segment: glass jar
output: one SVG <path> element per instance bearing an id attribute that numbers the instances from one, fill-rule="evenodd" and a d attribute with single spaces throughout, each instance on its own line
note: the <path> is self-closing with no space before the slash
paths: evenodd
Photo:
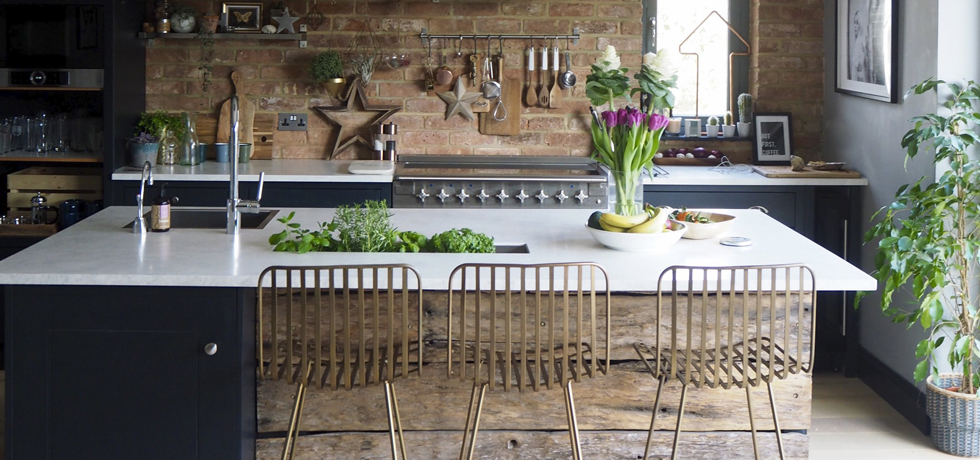
<path id="1" fill-rule="evenodd" d="M 180 144 L 179 153 L 179 161 L 181 165 L 197 165 L 201 163 L 198 153 L 198 147 L 199 143 L 195 128 L 196 122 L 196 114 L 191 114 L 184 111 L 183 116 L 184 134 Z"/>
<path id="2" fill-rule="evenodd" d="M 165 129 L 161 132 L 161 136 L 159 142 L 159 151 L 157 163 L 163 165 L 173 165 L 178 163 L 178 152 L 179 142 L 170 130 Z"/>
<path id="3" fill-rule="evenodd" d="M 610 170 L 610 173 L 613 183 L 608 190 L 609 195 L 608 200 L 611 212 L 625 216 L 635 215 L 644 212 L 643 208 L 644 202 L 643 196 L 642 169 L 627 171 Z"/>

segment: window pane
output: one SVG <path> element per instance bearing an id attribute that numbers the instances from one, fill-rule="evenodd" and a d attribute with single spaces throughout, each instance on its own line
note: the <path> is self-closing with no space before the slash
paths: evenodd
<path id="1" fill-rule="evenodd" d="M 656 41 L 658 50 L 668 50 L 674 56 L 678 77 L 674 115 L 695 115 L 696 93 L 699 116 L 721 115 L 728 111 L 728 80 L 729 31 L 723 22 L 714 17 L 706 22 L 684 45 L 683 52 L 696 53 L 701 57 L 679 55 L 678 46 L 714 10 L 729 21 L 729 0 L 698 0 L 685 2 L 671 1 L 657 1 L 657 30 Z M 700 68 L 698 73 L 698 60 Z"/>

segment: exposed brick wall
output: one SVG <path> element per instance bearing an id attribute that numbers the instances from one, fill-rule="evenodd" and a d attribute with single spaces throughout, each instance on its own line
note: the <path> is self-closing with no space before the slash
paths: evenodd
<path id="1" fill-rule="evenodd" d="M 214 59 L 214 84 L 210 93 L 202 91 L 196 67 L 200 52 L 197 40 L 159 39 L 147 53 L 147 106 L 149 110 L 192 111 L 216 115 L 221 103 L 231 95 L 230 71 L 239 70 L 245 78 L 244 92 L 255 102 L 257 112 L 309 112 L 309 132 L 275 132 L 275 158 L 325 158 L 333 141 L 334 127 L 310 107 L 338 104 L 308 73 L 313 55 L 331 48 L 343 52 L 368 20 L 386 51 L 411 54 L 413 65 L 402 69 L 379 68 L 367 88 L 372 103 L 401 105 L 403 110 L 390 119 L 400 127 L 399 153 L 483 155 L 588 155 L 592 147 L 587 129 L 589 101 L 584 96 L 584 82 L 589 66 L 608 43 L 620 50 L 624 67 L 639 68 L 642 28 L 639 20 L 642 10 L 640 0 L 533 1 L 457 1 L 405 0 L 366 1 L 322 0 L 316 5 L 328 16 L 319 31 L 309 31 L 309 49 L 299 49 L 296 41 L 216 40 Z M 445 104 L 437 97 L 423 91 L 424 51 L 417 36 L 424 26 L 433 34 L 513 33 L 518 34 L 568 34 L 574 26 L 581 28 L 582 40 L 572 47 L 572 65 L 580 84 L 565 93 L 563 109 L 522 108 L 520 136 L 491 136 L 479 134 L 477 121 L 470 122 L 458 115 L 445 121 Z M 758 111 L 791 111 L 794 116 L 794 146 L 805 158 L 818 158 L 823 105 L 822 3 L 818 0 L 752 0 L 752 45 L 757 52 L 751 59 L 751 92 L 758 97 Z M 516 82 L 524 81 L 523 54 L 527 42 L 505 41 L 506 77 Z M 463 43 L 464 57 L 455 62 L 456 41 L 436 42 L 433 47 L 433 63 L 437 63 L 444 45 L 455 75 L 464 70 L 473 41 Z M 705 147 L 723 149 L 737 161 L 750 161 L 751 149 L 749 142 L 708 142 Z M 313 0 L 292 0 L 284 2 L 294 14 L 306 14 Z M 185 3 L 202 11 L 208 8 L 208 0 L 193 0 Z M 269 23 L 267 11 L 263 23 Z"/>

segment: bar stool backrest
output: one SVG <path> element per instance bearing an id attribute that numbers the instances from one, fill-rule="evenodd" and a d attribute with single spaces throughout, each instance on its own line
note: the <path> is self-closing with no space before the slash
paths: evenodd
<path id="1" fill-rule="evenodd" d="M 768 265 L 761 266 L 704 267 L 674 266 L 667 268 L 658 279 L 655 346 L 647 349 L 656 358 L 648 362 L 656 379 L 661 375 L 700 387 L 754 386 L 793 374 L 810 372 L 812 365 L 816 299 L 814 274 L 806 265 Z"/>
<path id="2" fill-rule="evenodd" d="M 594 263 L 559 263 L 555 264 L 464 264 L 455 268 L 450 275 L 448 329 L 449 344 L 448 377 L 487 383 L 490 390 L 501 387 L 506 391 L 516 386 L 520 391 L 552 387 L 555 382 L 563 385 L 570 380 L 578 382 L 582 376 L 592 377 L 607 372 L 610 360 L 610 296 L 608 275 L 602 267 Z"/>
<path id="3" fill-rule="evenodd" d="M 263 271 L 258 283 L 258 339 L 259 375 L 264 379 L 295 381 L 302 378 L 312 365 L 307 384 L 320 388 L 326 386 L 332 389 L 374 385 L 415 374 L 421 374 L 423 347 L 420 340 L 422 293 L 420 276 L 412 266 L 403 264 L 384 265 L 322 266 L 272 266 Z"/>

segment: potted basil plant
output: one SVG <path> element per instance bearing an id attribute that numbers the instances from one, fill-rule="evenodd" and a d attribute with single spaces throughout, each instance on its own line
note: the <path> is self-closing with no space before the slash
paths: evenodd
<path id="1" fill-rule="evenodd" d="M 976 391 L 980 386 L 980 295 L 975 284 L 979 271 L 980 228 L 976 223 L 980 216 L 980 162 L 966 154 L 980 143 L 978 103 L 980 99 L 980 87 L 973 81 L 963 85 L 930 78 L 912 87 L 904 97 L 940 90 L 941 111 L 912 118 L 914 125 L 901 140 L 908 161 L 924 151 L 937 168 L 938 178 L 930 174 L 898 189 L 894 202 L 882 208 L 874 216 L 881 220 L 865 234 L 865 243 L 879 239 L 873 275 L 883 284 L 881 306 L 883 313 L 895 322 L 907 323 L 909 328 L 918 323 L 928 332 L 928 337 L 917 345 L 915 354 L 920 361 L 914 371 L 915 381 L 927 381 L 927 411 L 931 419 L 933 443 L 942 451 L 962 456 L 980 456 L 980 400 Z M 897 291 L 910 292 L 915 300 L 906 309 L 892 298 Z M 941 360 L 954 371 L 941 374 L 936 363 Z"/>

